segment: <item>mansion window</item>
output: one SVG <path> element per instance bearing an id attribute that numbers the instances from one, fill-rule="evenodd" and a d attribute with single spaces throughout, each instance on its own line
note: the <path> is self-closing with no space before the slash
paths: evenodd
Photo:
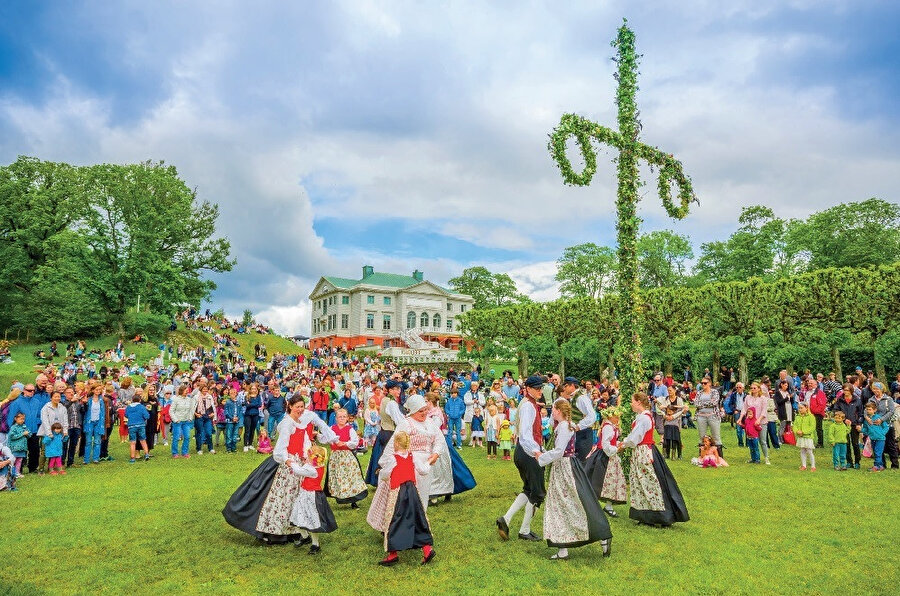
<path id="1" fill-rule="evenodd" d="M 432 325 L 435 330 L 439 330 L 441 327 L 441 316 L 438 314 L 434 314 L 433 317 L 433 325 Z"/>
<path id="2" fill-rule="evenodd" d="M 446 328 L 448 331 L 452 331 L 453 329 L 453 319 L 449 318 L 446 321 Z"/>
<path id="3" fill-rule="evenodd" d="M 448 302 L 447 305 L 447 310 L 448 312 L 452 312 L 453 309 L 452 304 L 453 303 Z"/>
<path id="4" fill-rule="evenodd" d="M 412 311 L 410 311 L 407 316 L 407 328 L 410 329 L 415 328 L 416 322 L 416 313 Z"/>
<path id="5" fill-rule="evenodd" d="M 347 314 L 342 314 L 341 317 L 341 329 L 348 329 L 349 325 L 349 315 Z"/>
<path id="6" fill-rule="evenodd" d="M 391 328 L 391 316 L 389 315 L 383 315 L 383 330 L 390 330 Z"/>
<path id="7" fill-rule="evenodd" d="M 466 308 L 466 306 L 465 304 L 461 304 L 460 307 L 460 312 L 465 312 Z"/>
<path id="8" fill-rule="evenodd" d="M 427 313 L 423 312 L 420 317 L 420 326 L 423 328 L 427 328 L 429 324 L 429 316 Z"/>
<path id="9" fill-rule="evenodd" d="M 367 295 L 367 304 L 373 304 L 375 303 L 375 299 L 374 295 Z"/>
<path id="10" fill-rule="evenodd" d="M 341 299 L 341 303 L 344 305 L 349 305 L 349 296 L 342 296 Z"/>
<path id="11" fill-rule="evenodd" d="M 369 329 L 374 329 L 374 314 L 370 313 L 366 315 L 366 328 Z"/>
<path id="12" fill-rule="evenodd" d="M 383 298 L 383 304 L 386 306 L 390 306 L 391 304 L 391 297 L 386 296 L 384 297 Z"/>

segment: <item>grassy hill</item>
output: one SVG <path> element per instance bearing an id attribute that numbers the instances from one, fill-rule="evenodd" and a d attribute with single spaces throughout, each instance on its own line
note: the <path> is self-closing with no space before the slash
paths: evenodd
<path id="1" fill-rule="evenodd" d="M 51 341 L 36 343 L 23 343 L 14 345 L 10 348 L 14 364 L 0 364 L 0 392 L 5 394 L 14 380 L 33 381 L 38 367 L 42 365 L 40 360 L 34 356 L 35 352 L 41 349 L 48 351 Z M 253 332 L 241 335 L 232 334 L 240 344 L 235 349 L 248 360 L 252 360 L 254 356 L 254 345 L 257 343 L 265 345 L 270 356 L 277 352 L 285 354 L 308 354 L 308 350 L 298 346 L 290 340 L 276 335 Z M 177 330 L 166 334 L 165 340 L 168 345 L 176 346 L 180 343 L 191 349 L 201 346 L 209 348 L 214 346 L 213 335 L 199 330 L 187 330 L 180 322 Z M 125 350 L 128 355 L 134 353 L 139 363 L 144 363 L 158 355 L 161 338 L 154 338 L 143 344 L 136 344 L 129 341 L 125 341 Z M 102 350 L 114 348 L 119 338 L 115 333 L 85 340 L 88 349 L 96 347 Z M 58 341 L 58 350 L 64 355 L 67 342 Z M 63 358 L 56 358 L 53 363 L 60 363 Z"/>

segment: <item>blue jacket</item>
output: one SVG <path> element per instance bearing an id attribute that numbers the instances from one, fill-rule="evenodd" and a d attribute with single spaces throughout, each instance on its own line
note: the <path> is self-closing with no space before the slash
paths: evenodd
<path id="1" fill-rule="evenodd" d="M 348 398 L 341 398 L 339 401 L 340 407 L 346 410 L 349 416 L 355 417 L 358 413 L 358 407 L 355 399 L 352 396 Z"/>
<path id="2" fill-rule="evenodd" d="M 13 425 L 15 416 L 20 412 L 25 414 L 25 425 L 33 435 L 37 433 L 41 423 L 40 412 L 44 405 L 49 402 L 49 396 L 45 393 L 36 393 L 31 397 L 27 397 L 23 394 L 10 404 L 8 415 L 8 423 L 11 429 Z"/>
<path id="3" fill-rule="evenodd" d="M 90 396 L 84 406 L 82 423 L 85 430 L 90 423 L 91 409 L 93 402 L 93 396 Z M 99 400 L 99 428 L 102 430 L 101 435 L 105 430 L 105 415 L 106 403 L 102 396 Z"/>
<path id="4" fill-rule="evenodd" d="M 52 435 L 43 437 L 43 443 L 45 447 L 45 454 L 47 458 L 58 457 L 62 457 L 63 451 L 63 435 L 55 433 Z"/>
<path id="5" fill-rule="evenodd" d="M 283 394 L 281 394 L 276 398 L 272 393 L 266 392 L 265 395 L 266 397 L 267 409 L 270 415 L 275 416 L 279 416 L 285 413 L 286 400 Z"/>
<path id="6" fill-rule="evenodd" d="M 27 452 L 27 438 L 24 433 L 28 428 L 24 425 L 16 425 L 12 425 L 8 434 L 8 446 L 14 454 L 23 454 Z M 17 457 L 22 457 L 22 455 L 17 455 Z"/>
<path id="7" fill-rule="evenodd" d="M 466 407 L 463 399 L 458 396 L 455 398 L 448 398 L 445 404 L 445 411 L 449 419 L 459 419 L 463 417 Z"/>
<path id="8" fill-rule="evenodd" d="M 259 409 L 262 404 L 262 399 L 259 394 L 254 398 L 247 400 L 245 414 L 248 415 L 259 415 Z"/>
<path id="9" fill-rule="evenodd" d="M 863 428 L 864 433 L 872 440 L 884 440 L 890 428 L 890 424 L 884 423 L 882 416 L 876 412 L 871 418 L 873 422 L 872 424 L 864 421 Z"/>
<path id="10" fill-rule="evenodd" d="M 147 425 L 145 424 L 151 415 L 144 404 L 139 402 L 134 402 L 126 407 L 125 412 L 129 428 L 134 428 Z"/>
<path id="11" fill-rule="evenodd" d="M 225 415 L 226 423 L 233 423 L 233 419 L 236 417 L 240 420 L 241 414 L 241 408 L 240 404 L 236 401 L 231 399 L 226 399 L 224 406 L 224 411 Z"/>

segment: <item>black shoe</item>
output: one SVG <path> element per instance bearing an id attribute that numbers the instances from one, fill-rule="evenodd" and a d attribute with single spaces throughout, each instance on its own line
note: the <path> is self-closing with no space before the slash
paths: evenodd
<path id="1" fill-rule="evenodd" d="M 444 501 L 446 502 L 450 502 L 452 499 L 452 495 L 447 495 L 444 497 Z"/>
<path id="2" fill-rule="evenodd" d="M 540 541 L 541 539 L 536 535 L 532 531 L 527 533 L 519 533 L 517 537 L 521 540 L 532 541 Z"/>
<path id="3" fill-rule="evenodd" d="M 498 532 L 502 540 L 509 540 L 509 528 L 505 518 L 501 516 L 496 521 Z"/>
<path id="4" fill-rule="evenodd" d="M 318 545 L 311 545 L 308 554 L 310 555 L 314 555 L 318 554 L 321 550 L 321 547 Z"/>
<path id="5" fill-rule="evenodd" d="M 295 547 L 301 547 L 308 544 L 311 544 L 311 538 L 312 537 L 308 536 L 295 541 L 294 542 Z"/>
<path id="6" fill-rule="evenodd" d="M 609 557 L 611 554 L 611 538 L 601 541 L 602 551 L 602 557 Z"/>
<path id="7" fill-rule="evenodd" d="M 613 518 L 617 518 L 618 516 L 617 512 L 612 508 L 610 507 L 604 507 L 603 510 L 609 517 Z"/>
<path id="8" fill-rule="evenodd" d="M 353 502 L 351 505 L 351 509 L 358 509 L 360 508 L 358 504 L 359 503 Z"/>

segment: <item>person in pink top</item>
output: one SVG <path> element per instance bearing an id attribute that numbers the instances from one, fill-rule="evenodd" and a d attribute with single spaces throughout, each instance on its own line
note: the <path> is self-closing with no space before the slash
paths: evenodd
<path id="1" fill-rule="evenodd" d="M 767 423 L 767 416 L 768 394 L 764 394 L 759 381 L 754 381 L 750 387 L 750 395 L 745 397 L 740 413 L 738 424 L 743 424 L 749 408 L 753 408 L 756 414 L 756 420 L 763 428 Z M 765 459 L 765 464 L 770 465 L 767 434 L 760 434 L 759 439 L 760 446 Z"/>

